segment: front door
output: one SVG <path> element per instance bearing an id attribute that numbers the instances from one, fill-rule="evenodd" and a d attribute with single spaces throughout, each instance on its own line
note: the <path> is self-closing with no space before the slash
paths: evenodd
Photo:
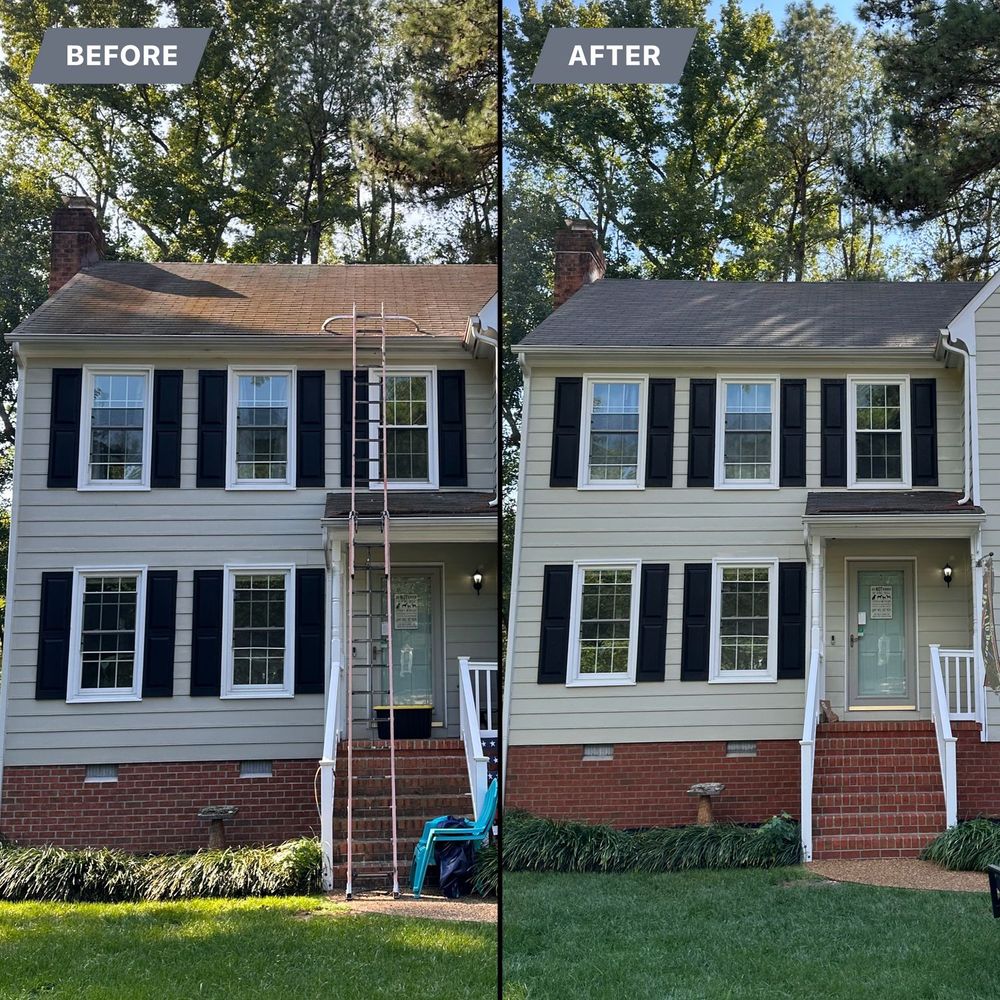
<path id="1" fill-rule="evenodd" d="M 916 710 L 916 650 L 913 593 L 913 568 L 910 562 L 859 562 L 849 564 L 848 654 L 848 710 L 883 709 Z"/>

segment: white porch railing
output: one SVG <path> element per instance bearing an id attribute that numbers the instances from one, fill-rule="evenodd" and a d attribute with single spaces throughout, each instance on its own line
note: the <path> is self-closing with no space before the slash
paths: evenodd
<path id="1" fill-rule="evenodd" d="M 945 668 L 941 657 L 944 652 L 954 653 L 956 651 L 942 651 L 938 645 L 930 644 L 931 668 L 931 707 L 937 741 L 945 801 L 946 827 L 950 828 L 957 823 L 957 784 L 956 739 L 952 733 L 951 724 L 952 717 L 946 681 Z"/>
<path id="2" fill-rule="evenodd" d="M 497 691 L 498 670 L 496 662 L 473 661 L 468 657 L 459 657 L 460 677 L 460 689 L 459 693 L 461 736 L 464 743 L 475 817 L 478 819 L 485 797 L 488 785 L 488 759 L 483 751 L 483 738 L 495 738 L 497 734 L 497 719 L 495 714 L 499 706 Z"/>
<path id="3" fill-rule="evenodd" d="M 803 860 L 807 862 L 812 861 L 812 797 L 815 756 L 815 741 L 820 709 L 820 701 L 823 691 L 823 673 L 825 668 L 823 653 L 819 648 L 814 648 L 811 654 L 807 681 L 803 733 L 800 741 L 801 763 L 800 788 L 800 832 L 803 849 Z"/>
<path id="4" fill-rule="evenodd" d="M 335 660 L 331 668 L 330 685 L 324 728 L 323 755 L 319 763 L 322 876 L 324 889 L 330 892 L 333 888 L 333 810 L 337 748 L 340 735 L 343 668 L 340 662 Z"/>
<path id="5" fill-rule="evenodd" d="M 979 687 L 974 650 L 947 649 L 939 648 L 939 655 L 950 719 L 954 721 L 959 720 L 978 721 Z"/>

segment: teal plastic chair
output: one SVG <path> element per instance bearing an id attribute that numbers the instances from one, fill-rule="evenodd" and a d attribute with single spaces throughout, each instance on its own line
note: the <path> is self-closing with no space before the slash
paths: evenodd
<path id="1" fill-rule="evenodd" d="M 440 816 L 426 822 L 423 832 L 414 852 L 411 881 L 414 898 L 419 898 L 428 867 L 434 862 L 434 844 L 442 842 L 472 842 L 477 845 L 483 843 L 488 839 L 494 820 L 497 806 L 498 790 L 498 780 L 494 778 L 489 784 L 479 818 L 474 825 L 466 828 L 442 828 L 441 824 L 448 820 L 449 816 Z"/>

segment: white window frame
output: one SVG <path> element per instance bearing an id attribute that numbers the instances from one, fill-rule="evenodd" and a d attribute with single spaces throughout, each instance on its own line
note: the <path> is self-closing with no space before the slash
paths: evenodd
<path id="1" fill-rule="evenodd" d="M 223 649 L 220 698 L 225 699 L 294 698 L 294 624 L 295 564 L 278 564 L 228 564 L 224 566 L 224 595 L 222 629 L 223 639 Z M 283 679 L 283 684 L 235 685 L 233 679 L 233 613 L 236 575 L 261 574 L 285 574 L 286 597 L 285 604 L 285 649 Z"/>
<path id="2" fill-rule="evenodd" d="M 566 687 L 632 686 L 636 684 L 637 651 L 641 580 L 641 560 L 637 559 L 574 560 L 573 569 L 570 616 L 570 635 Z M 632 571 L 628 669 L 626 674 L 581 674 L 579 670 L 580 658 L 580 631 L 582 607 L 582 591 L 584 571 L 590 569 L 628 569 Z"/>
<path id="3" fill-rule="evenodd" d="M 848 478 L 848 488 L 860 490 L 907 490 L 912 488 L 911 451 L 910 379 L 908 375 L 874 375 L 847 376 L 848 431 L 847 452 Z M 856 467 L 857 403 L 857 389 L 859 384 L 869 384 L 900 385 L 900 395 L 901 481 L 858 480 Z"/>
<path id="4" fill-rule="evenodd" d="M 150 490 L 152 434 L 153 380 L 154 370 L 152 366 L 118 365 L 105 365 L 83 366 L 83 383 L 81 407 L 78 473 L 78 491 L 146 491 Z M 91 480 L 90 473 L 94 379 L 102 375 L 141 375 L 146 377 L 146 392 L 144 401 L 142 478 L 138 481 L 116 480 Z"/>
<path id="5" fill-rule="evenodd" d="M 70 704 L 120 702 L 136 702 L 142 700 L 142 686 L 146 608 L 146 588 L 147 566 L 99 566 L 74 568 L 73 573 L 71 618 L 70 629 L 70 650 L 66 702 Z M 82 688 L 82 659 L 80 646 L 82 637 L 84 582 L 87 578 L 103 576 L 135 576 L 137 580 L 136 591 L 136 613 L 135 650 L 132 685 L 128 688 Z"/>
<path id="6" fill-rule="evenodd" d="M 645 489 L 648 387 L 648 375 L 619 373 L 621 374 L 593 374 L 584 376 L 581 425 L 582 453 L 578 475 L 578 490 L 641 490 Z M 639 384 L 639 418 L 637 456 L 637 472 L 635 480 L 590 480 L 591 423 L 593 404 L 593 386 L 598 383 Z"/>
<path id="7" fill-rule="evenodd" d="M 777 632 L 778 574 L 779 560 L 775 558 L 745 558 L 715 558 L 712 563 L 712 585 L 711 640 L 708 684 L 777 683 Z M 730 568 L 767 568 L 769 573 L 768 665 L 766 671 L 721 671 L 721 591 L 723 570 Z"/>
<path id="8" fill-rule="evenodd" d="M 780 378 L 773 375 L 722 375 L 717 378 L 716 395 L 715 488 L 721 490 L 754 490 L 779 488 L 780 432 Z M 725 476 L 725 423 L 726 409 L 725 392 L 728 384 L 769 384 L 771 388 L 771 476 L 765 480 L 728 480 Z"/>
<path id="9" fill-rule="evenodd" d="M 297 390 L 296 368 L 292 366 L 272 366 L 266 367 L 244 366 L 230 366 L 228 370 L 227 413 L 226 488 L 230 490 L 294 490 L 296 486 L 296 426 Z M 285 479 L 238 479 L 237 474 L 237 413 L 239 398 L 239 380 L 240 376 L 287 376 L 289 381 L 287 437 L 288 441 L 286 475 Z"/>
<path id="10" fill-rule="evenodd" d="M 437 366 L 414 367 L 386 368 L 386 376 L 425 377 L 427 385 L 428 478 L 427 482 L 413 481 L 388 481 L 389 490 L 437 490 L 439 486 L 438 424 L 437 413 Z M 367 437 L 379 436 L 379 443 L 369 443 L 369 479 L 368 488 L 381 490 L 382 474 L 380 459 L 382 437 L 381 420 L 381 401 L 378 395 L 381 369 L 373 366 L 369 371 L 369 392 Z"/>

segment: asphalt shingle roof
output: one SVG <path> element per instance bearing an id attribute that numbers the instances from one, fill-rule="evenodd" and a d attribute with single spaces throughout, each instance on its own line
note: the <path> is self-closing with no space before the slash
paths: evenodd
<path id="1" fill-rule="evenodd" d="M 924 490 L 926 491 L 881 491 L 812 492 L 807 495 L 806 516 L 885 514 L 983 514 L 982 508 L 969 503 L 960 506 L 961 492 Z"/>
<path id="2" fill-rule="evenodd" d="M 583 287 L 546 319 L 521 342 L 529 347 L 618 347 L 921 348 L 934 349 L 939 333 L 980 290 L 982 282 L 737 282 L 605 279 Z"/>
<path id="3" fill-rule="evenodd" d="M 489 505 L 494 496 L 490 493 L 462 491 L 448 492 L 424 491 L 392 491 L 389 496 L 390 518 L 470 516 L 497 517 L 497 507 Z M 380 515 L 383 508 L 383 498 L 381 490 L 369 492 L 359 492 L 356 499 L 356 510 L 360 516 L 369 517 Z M 351 508 L 350 493 L 328 493 L 325 508 L 325 518 L 332 519 L 348 517 Z"/>
<path id="4" fill-rule="evenodd" d="M 497 269 L 491 265 L 255 265 L 121 262 L 101 262 L 78 273 L 14 331 L 10 338 L 52 335 L 188 335 L 317 334 L 321 323 L 331 315 L 349 313 L 355 301 L 360 312 L 377 312 L 384 301 L 386 312 L 411 316 L 425 333 L 441 336 L 463 336 L 470 316 L 477 314 L 497 290 Z M 412 327 L 400 324 L 387 328 L 390 335 L 413 333 Z"/>

